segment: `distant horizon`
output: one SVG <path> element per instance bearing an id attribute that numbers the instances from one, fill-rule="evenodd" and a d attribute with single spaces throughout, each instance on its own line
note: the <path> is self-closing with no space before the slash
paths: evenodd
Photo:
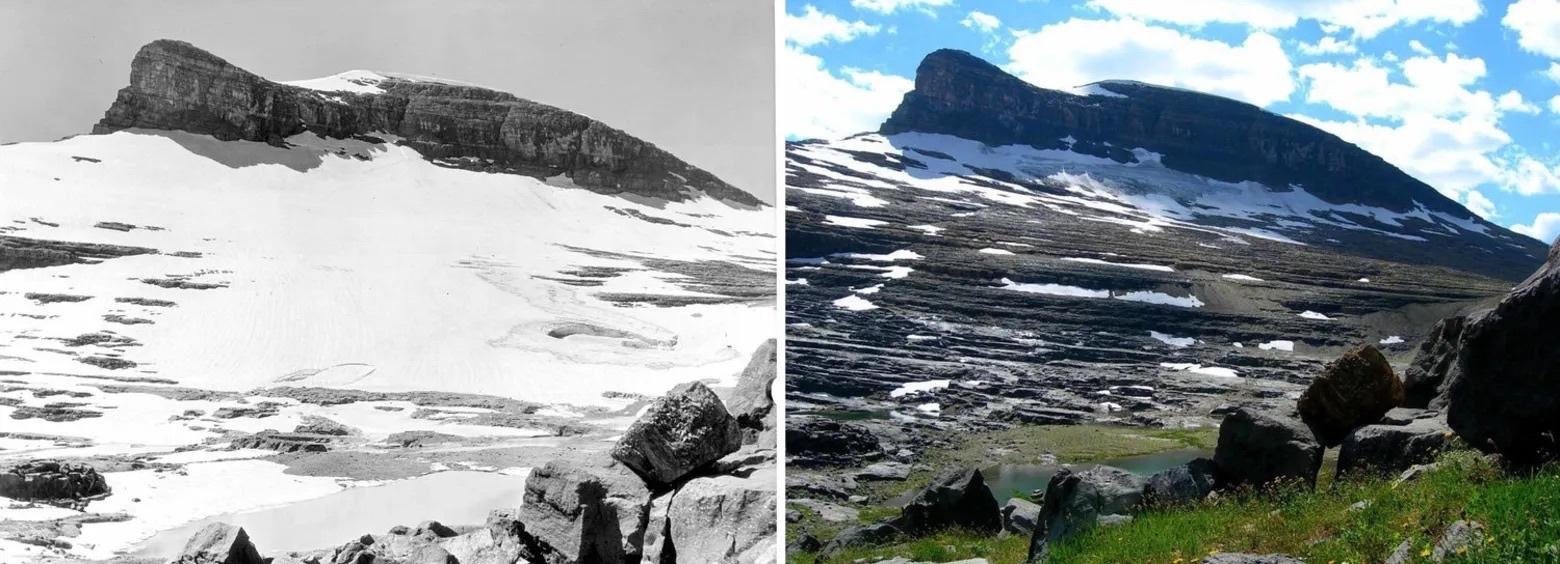
<path id="1" fill-rule="evenodd" d="M 291 0 L 255 5 L 158 0 L 124 3 L 15 0 L 0 7 L 0 73 L 30 88 L 13 90 L 0 108 L 0 144 L 54 140 L 89 133 L 128 81 L 131 59 L 143 45 L 159 39 L 184 41 L 271 81 L 283 82 L 326 77 L 352 70 L 370 70 L 470 83 L 585 115 L 644 140 L 770 204 L 775 204 L 774 53 L 772 6 L 744 2 L 709 4 L 695 0 L 676 0 L 652 5 L 622 0 L 586 4 L 498 3 L 464 0 L 442 3 L 434 11 L 421 2 L 353 0 L 320 4 Z M 237 19 L 249 20 L 242 26 L 219 25 Z M 374 13 L 372 25 L 365 24 L 364 13 Z"/>

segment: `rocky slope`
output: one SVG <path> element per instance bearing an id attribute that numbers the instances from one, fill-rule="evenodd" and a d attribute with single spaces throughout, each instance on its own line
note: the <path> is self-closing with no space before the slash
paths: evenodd
<path id="1" fill-rule="evenodd" d="M 707 196 L 743 206 L 762 206 L 760 200 L 652 145 L 588 117 L 485 88 L 433 80 L 355 71 L 327 80 L 301 81 L 299 86 L 269 81 L 185 42 L 161 39 L 145 45 L 133 59 L 129 83 L 93 130 L 96 134 L 135 128 L 178 130 L 210 135 L 220 140 L 245 140 L 284 144 L 287 138 L 305 132 L 336 139 L 389 134 L 439 164 L 484 171 L 523 174 L 542 178 L 564 175 L 581 187 L 608 194 L 626 194 L 678 201 Z"/>
<path id="2" fill-rule="evenodd" d="M 879 131 L 838 140 L 790 142 L 787 148 L 788 391 L 792 413 L 845 414 L 877 433 L 882 452 L 911 455 L 939 430 L 987 428 L 1022 423 L 1073 423 L 1092 420 L 1170 426 L 1211 424 L 1208 413 L 1226 401 L 1290 402 L 1327 362 L 1355 344 L 1378 344 L 1392 362 L 1404 363 L 1439 318 L 1486 305 L 1543 260 L 1544 245 L 1489 224 L 1372 155 L 1314 128 L 1232 101 L 1193 92 L 1122 82 L 1096 83 L 1079 94 L 1038 89 L 966 54 L 939 50 L 922 63 L 914 89 Z"/>

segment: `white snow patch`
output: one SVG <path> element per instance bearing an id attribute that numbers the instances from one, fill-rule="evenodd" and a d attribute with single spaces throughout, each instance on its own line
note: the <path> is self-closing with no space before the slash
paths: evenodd
<path id="1" fill-rule="evenodd" d="M 1187 337 L 1176 337 L 1172 335 L 1155 331 L 1150 331 L 1150 336 L 1154 339 L 1158 340 L 1174 348 L 1183 348 L 1194 345 L 1197 342 L 1195 338 Z"/>
<path id="2" fill-rule="evenodd" d="M 855 228 L 870 229 L 876 226 L 885 225 L 889 222 L 880 220 L 842 216 L 826 215 L 825 220 L 826 224 Z"/>
<path id="3" fill-rule="evenodd" d="M 951 380 L 944 379 L 919 382 L 912 382 L 903 384 L 890 392 L 890 397 L 896 398 L 905 396 L 914 393 L 919 393 L 947 388 L 951 384 Z"/>
<path id="4" fill-rule="evenodd" d="M 857 295 L 853 294 L 833 301 L 833 305 L 839 308 L 854 311 L 865 311 L 877 309 L 880 307 Z"/>
<path id="5" fill-rule="evenodd" d="M 1192 363 L 1160 363 L 1161 367 L 1179 371 L 1184 371 L 1192 373 L 1210 376 L 1229 378 L 1238 378 L 1239 374 L 1234 369 L 1223 367 L 1204 366 L 1200 364 Z"/>
<path id="6" fill-rule="evenodd" d="M 1383 345 L 1387 345 L 1400 344 L 1406 341 L 1400 336 L 1390 336 L 1380 340 L 1379 344 Z"/>
<path id="7" fill-rule="evenodd" d="M 1060 260 L 1088 264 L 1105 265 L 1126 268 L 1166 272 L 1175 272 L 1174 268 L 1169 266 L 1150 264 L 1136 264 L 1111 262 L 1099 259 L 1082 257 L 1065 257 Z"/>
<path id="8" fill-rule="evenodd" d="M 929 235 L 936 236 L 940 235 L 941 232 L 946 230 L 946 228 L 936 226 L 927 224 L 929 225 L 918 225 L 908 226 L 908 228 L 923 231 Z"/>
<path id="9" fill-rule="evenodd" d="M 1330 320 L 1330 317 L 1321 313 L 1308 310 L 1297 315 L 1300 317 L 1315 320 Z"/>
<path id="10" fill-rule="evenodd" d="M 1288 352 L 1293 352 L 1295 343 L 1291 340 L 1272 340 L 1265 343 L 1259 344 L 1258 348 L 1262 350 L 1278 350 Z"/>
<path id="11" fill-rule="evenodd" d="M 1233 280 L 1251 282 L 1263 282 L 1263 279 L 1244 274 L 1226 274 L 1221 277 L 1226 279 Z"/>
<path id="12" fill-rule="evenodd" d="M 1013 252 L 1005 249 L 991 248 L 981 248 L 978 252 L 983 254 L 1002 255 L 1016 255 Z"/>

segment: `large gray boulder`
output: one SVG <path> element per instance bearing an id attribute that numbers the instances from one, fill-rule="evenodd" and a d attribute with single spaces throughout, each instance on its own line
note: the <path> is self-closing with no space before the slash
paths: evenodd
<path id="1" fill-rule="evenodd" d="M 1103 519 L 1114 521 L 1116 516 L 1126 516 L 1142 502 L 1145 482 L 1142 478 L 1122 469 L 1106 466 L 1099 466 L 1083 472 L 1075 472 L 1065 467 L 1050 479 L 1048 484 L 1039 519 L 1040 525 L 1031 536 L 1028 561 L 1041 562 L 1046 560 L 1050 546 L 1054 543 L 1095 527 Z"/>
<path id="2" fill-rule="evenodd" d="M 524 534 L 514 509 L 502 509 L 491 512 L 485 526 L 457 536 L 440 539 L 439 544 L 458 564 L 514 564 L 536 552 L 527 547 L 525 543 L 535 541 Z"/>
<path id="3" fill-rule="evenodd" d="M 648 514 L 646 530 L 643 539 L 640 564 L 676 564 L 675 550 L 670 540 L 670 509 L 671 501 L 676 492 L 667 492 L 653 499 Z"/>
<path id="4" fill-rule="evenodd" d="M 1144 490 L 1145 501 L 1155 504 L 1169 505 L 1197 501 L 1206 498 L 1217 486 L 1217 468 L 1212 460 L 1205 458 L 1198 458 L 1187 463 L 1170 468 L 1150 476 L 1146 482 Z"/>
<path id="5" fill-rule="evenodd" d="M 531 472 L 526 481 L 524 500 L 518 519 L 527 545 L 536 553 L 532 559 L 544 564 L 571 564 L 583 562 L 623 562 L 638 559 L 652 494 L 641 478 L 625 466 L 605 456 L 592 454 L 553 460 Z"/>
<path id="6" fill-rule="evenodd" d="M 670 533 L 669 542 L 678 562 L 723 563 L 758 563 L 775 561 L 778 546 L 776 513 L 777 501 L 775 487 L 777 469 L 770 465 L 737 475 L 724 475 L 695 478 L 678 489 L 671 500 L 668 515 Z"/>
<path id="7" fill-rule="evenodd" d="M 792 466 L 820 466 L 855 465 L 883 456 L 882 446 L 878 438 L 864 426 L 816 416 L 788 416 L 786 420 L 785 436 L 787 445 L 786 455 Z"/>
<path id="8" fill-rule="evenodd" d="M 1287 555 L 1278 554 L 1220 553 L 1209 555 L 1201 560 L 1201 564 L 1305 564 L 1304 561 Z"/>
<path id="9" fill-rule="evenodd" d="M 646 481 L 659 488 L 669 486 L 692 471 L 739 449 L 742 444 L 737 422 L 727 411 L 724 404 L 715 393 L 701 383 L 694 382 L 679 385 L 653 403 L 646 413 L 633 423 L 613 447 L 611 456 L 644 477 Z"/>
<path id="10" fill-rule="evenodd" d="M 891 522 L 899 530 L 911 535 L 920 535 L 954 527 L 974 532 L 999 533 L 1002 527 L 1000 509 L 996 500 L 978 469 L 947 471 L 904 506 L 900 515 Z"/>
<path id="11" fill-rule="evenodd" d="M 1447 376 L 1446 411 L 1450 427 L 1467 442 L 1486 452 L 1497 453 L 1516 467 L 1529 467 L 1560 459 L 1560 345 L 1560 260 L 1560 241 L 1556 243 L 1541 269 L 1516 287 L 1493 309 L 1468 321 L 1460 340 L 1455 367 Z"/>
<path id="12" fill-rule="evenodd" d="M 904 533 L 888 523 L 876 523 L 847 529 L 841 532 L 821 549 L 820 554 L 824 559 L 848 548 L 881 544 L 901 537 Z"/>
<path id="13" fill-rule="evenodd" d="M 1322 461 L 1323 448 L 1306 425 L 1295 418 L 1242 406 L 1227 415 L 1221 425 L 1214 460 L 1221 486 L 1264 486 L 1279 481 L 1293 481 L 1313 487 Z"/>
<path id="14" fill-rule="evenodd" d="M 266 564 L 243 528 L 225 523 L 215 522 L 204 527 L 189 539 L 181 552 L 170 564 Z"/>
<path id="15" fill-rule="evenodd" d="M 770 339 L 758 348 L 742 373 L 727 405 L 729 413 L 735 417 L 742 432 L 744 444 L 757 444 L 762 436 L 773 439 L 777 416 L 773 412 L 774 404 L 770 388 L 776 377 L 777 349 L 776 339 Z"/>
<path id="16" fill-rule="evenodd" d="M 1340 476 L 1350 473 L 1366 471 L 1384 473 L 1398 473 L 1418 464 L 1432 463 L 1439 453 L 1446 449 L 1452 433 L 1444 421 L 1439 419 L 1416 419 L 1405 425 L 1370 425 L 1354 430 L 1343 443 L 1339 453 L 1337 472 Z"/>
<path id="17" fill-rule="evenodd" d="M 1001 510 L 1003 521 L 1004 531 L 1011 533 L 1031 536 L 1038 527 L 1042 506 L 1028 500 L 1020 498 L 1010 498 Z"/>
<path id="18" fill-rule="evenodd" d="M 1339 445 L 1350 431 L 1360 426 L 1377 422 L 1386 412 L 1402 403 L 1404 394 L 1401 381 L 1397 377 L 1387 359 L 1373 345 L 1363 345 L 1344 354 L 1327 365 L 1302 394 L 1297 405 L 1302 419 L 1313 431 L 1317 439 L 1327 446 Z"/>

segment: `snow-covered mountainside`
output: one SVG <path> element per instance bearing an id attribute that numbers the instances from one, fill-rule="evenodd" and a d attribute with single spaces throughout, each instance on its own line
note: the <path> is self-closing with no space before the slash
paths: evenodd
<path id="1" fill-rule="evenodd" d="M 787 147 L 787 385 L 793 411 L 894 413 L 894 422 L 882 426 L 887 452 L 930 439 L 915 429 L 985 427 L 1000 421 L 1053 423 L 1098 420 L 1171 425 L 1204 423 L 1207 410 L 1228 398 L 1269 399 L 1291 394 L 1342 347 L 1369 341 L 1402 359 L 1441 315 L 1502 293 L 1543 259 L 1545 246 L 1484 221 L 1383 161 L 1324 132 L 1245 104 L 1189 91 L 1118 81 L 1097 83 L 1076 93 L 1041 90 L 965 53 L 939 50 L 922 62 L 914 89 L 879 131 L 838 140 L 794 142 Z"/>
<path id="2" fill-rule="evenodd" d="M 0 520 L 37 521 L 28 527 L 0 527 L 0 561 L 22 561 L 44 550 L 15 539 L 63 539 L 55 554 L 99 559 L 133 548 L 154 534 L 199 518 L 291 503 L 361 486 L 448 469 L 520 473 L 559 448 L 605 448 L 649 398 L 689 380 L 730 388 L 759 344 L 774 336 L 774 209 L 641 141 L 591 121 L 581 129 L 605 146 L 578 145 L 579 133 L 544 139 L 550 125 L 529 129 L 520 109 L 539 107 L 505 94 L 499 128 L 558 150 L 559 167 L 517 145 L 466 146 L 491 124 L 437 95 L 398 97 L 394 91 L 460 87 L 462 97 L 488 91 L 386 73 L 355 72 L 289 86 L 285 96 L 378 97 L 354 103 L 422 108 L 384 129 L 276 128 L 284 97 L 275 82 L 252 82 L 254 97 L 235 95 L 230 69 L 209 77 L 189 70 L 212 60 L 209 54 L 174 61 L 157 43 L 143 50 L 128 87 L 94 135 L 0 147 L 0 467 L 36 457 L 90 462 L 106 475 L 116 494 L 79 512 L 44 506 L 0 505 Z M 181 67 L 179 99 L 145 97 L 146 74 Z M 218 95 L 247 98 L 255 107 L 207 112 Z M 258 140 L 211 120 L 216 115 L 240 124 L 262 124 Z M 494 495 L 476 487 L 440 496 Z M 282 438 L 254 435 L 268 429 L 303 435 Z"/>

